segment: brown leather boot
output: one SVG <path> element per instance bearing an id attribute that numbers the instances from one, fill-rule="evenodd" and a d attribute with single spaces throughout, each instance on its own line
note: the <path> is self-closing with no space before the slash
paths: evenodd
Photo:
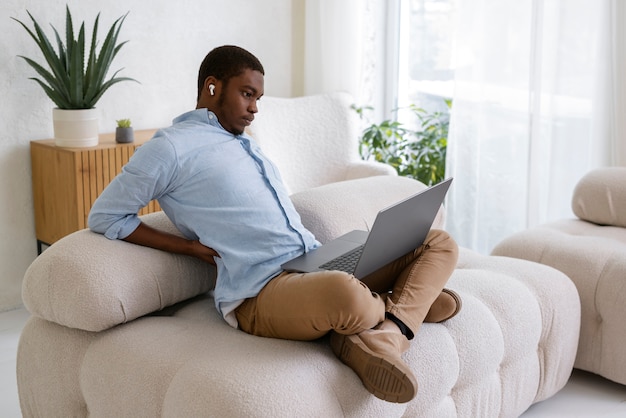
<path id="1" fill-rule="evenodd" d="M 427 323 L 439 323 L 447 320 L 455 316 L 460 310 L 462 306 L 462 302 L 460 296 L 455 292 L 445 287 L 431 306 L 424 320 Z"/>
<path id="2" fill-rule="evenodd" d="M 355 372 L 369 392 L 381 399 L 391 402 L 402 403 L 409 402 L 417 393 L 417 381 L 409 367 L 401 358 L 401 354 L 408 349 L 409 343 L 406 337 L 399 333 L 383 329 L 371 329 L 352 335 L 343 335 L 335 332 L 331 332 L 330 344 L 333 351 L 338 358 Z"/>

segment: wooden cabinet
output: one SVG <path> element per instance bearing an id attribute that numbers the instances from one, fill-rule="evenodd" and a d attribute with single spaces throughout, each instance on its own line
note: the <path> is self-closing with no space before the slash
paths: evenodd
<path id="1" fill-rule="evenodd" d="M 36 232 L 39 254 L 42 244 L 50 245 L 68 234 L 87 227 L 87 217 L 94 201 L 114 177 L 118 174 L 137 148 L 152 137 L 155 130 L 135 130 L 135 142 L 127 144 L 116 144 L 113 134 L 100 135 L 98 146 L 85 148 L 64 148 L 55 146 L 54 139 L 31 141 L 32 182 Z M 158 203 L 153 201 L 139 212 L 145 214 L 160 210 Z"/>

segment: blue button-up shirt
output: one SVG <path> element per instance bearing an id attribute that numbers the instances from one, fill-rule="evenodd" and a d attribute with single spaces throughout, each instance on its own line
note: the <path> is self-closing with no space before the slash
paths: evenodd
<path id="1" fill-rule="evenodd" d="M 136 213 L 152 199 L 157 199 L 164 212 L 187 239 L 198 239 L 203 244 L 216 250 L 220 256 L 216 259 L 218 275 L 214 294 L 216 307 L 231 325 L 236 325 L 232 311 L 244 299 L 257 295 L 270 279 L 281 272 L 281 264 L 319 245 L 312 233 L 304 227 L 275 166 L 262 152 L 257 143 L 245 134 L 235 136 L 222 128 L 214 114 L 206 109 L 197 109 L 177 117 L 170 128 L 159 130 L 151 140 L 139 147 L 122 171 L 101 194 L 94 204 L 89 215 L 89 227 L 111 239 L 123 239 L 132 233 L 140 223 Z"/>

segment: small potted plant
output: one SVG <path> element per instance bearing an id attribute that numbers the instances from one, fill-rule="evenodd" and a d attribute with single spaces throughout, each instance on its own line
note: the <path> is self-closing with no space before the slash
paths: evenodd
<path id="1" fill-rule="evenodd" d="M 132 143 L 134 140 L 134 131 L 131 125 L 131 119 L 121 119 L 116 121 L 117 123 L 116 131 L 115 135 L 115 139 L 117 143 Z"/>
<path id="2" fill-rule="evenodd" d="M 135 79 L 124 77 L 116 77 L 120 70 L 116 71 L 108 80 L 106 77 L 113 60 L 126 41 L 118 44 L 117 39 L 127 14 L 117 19 L 109 29 L 103 43 L 97 39 L 99 19 L 99 13 L 94 22 L 90 43 L 86 46 L 85 23 L 81 24 L 76 39 L 70 10 L 66 5 L 66 15 L 65 44 L 53 25 L 55 49 L 34 17 L 27 11 L 35 30 L 32 30 L 20 20 L 16 19 L 34 40 L 45 58 L 45 63 L 42 65 L 29 58 L 20 55 L 36 72 L 40 77 L 30 78 L 38 83 L 57 107 L 53 109 L 53 117 L 56 145 L 68 147 L 85 147 L 98 145 L 98 119 L 95 106 L 105 91 L 118 82 Z"/>

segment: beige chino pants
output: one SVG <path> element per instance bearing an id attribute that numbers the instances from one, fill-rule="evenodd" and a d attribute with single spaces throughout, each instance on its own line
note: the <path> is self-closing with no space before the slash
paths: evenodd
<path id="1" fill-rule="evenodd" d="M 332 330 L 344 334 L 355 334 L 375 326 L 384 320 L 386 311 L 399 319 L 415 334 L 424 320 L 432 304 L 441 292 L 455 267 L 458 256 L 457 244 L 445 231 L 431 230 L 422 246 L 378 270 L 368 277 L 372 283 L 369 287 L 352 275 L 337 271 L 324 271 L 309 273 L 295 273 L 283 272 L 268 283 L 256 297 L 248 299 L 235 310 L 240 329 L 252 335 L 295 340 L 311 340 L 319 338 Z"/>

